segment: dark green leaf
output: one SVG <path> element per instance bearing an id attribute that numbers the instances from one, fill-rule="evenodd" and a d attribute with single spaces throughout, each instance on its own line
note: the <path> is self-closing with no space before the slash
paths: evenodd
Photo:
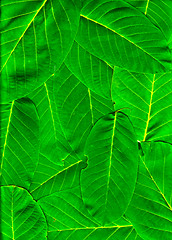
<path id="1" fill-rule="evenodd" d="M 14 101 L 10 104 L 0 105 L 0 113 L 2 125 L 0 130 L 2 135 L 1 142 L 1 157 L 0 178 L 1 176 L 0 183 L 1 185 L 5 185 L 12 184 L 24 187 L 28 189 L 31 183 L 34 171 L 38 162 L 39 148 L 39 121 L 37 113 L 35 106 L 31 100 L 27 98 L 24 98 L 19 100 Z"/>
<path id="2" fill-rule="evenodd" d="M 114 112 L 116 113 L 107 115 L 99 120 L 93 128 L 87 140 L 85 152 L 88 157 L 88 167 L 82 171 L 81 178 L 81 185 L 83 201 L 91 214 L 93 216 L 104 225 L 106 223 L 110 223 L 115 220 L 120 218 L 124 213 L 131 199 L 134 190 L 137 171 L 138 156 L 137 143 L 132 125 L 127 116 L 120 112 Z"/>
<path id="3" fill-rule="evenodd" d="M 56 72 L 64 60 L 72 45 L 76 34 L 79 22 L 79 10 L 73 1 L 60 0 L 58 1 L 52 0 L 22 1 L 18 0 L 14 1 L 6 0 L 1 0 L 1 24 L 0 28 L 1 34 L 1 64 L 0 68 L 1 78 L 0 86 L 1 90 L 1 102 L 8 102 L 25 95 L 32 90 L 40 85 Z"/>
<path id="4" fill-rule="evenodd" d="M 6 187 L 1 187 L 0 190 L 1 197 L 0 220 L 0 228 L 1 226 L 0 238 L 3 240 L 16 239 L 20 240 L 27 239 L 39 240 L 37 239 L 45 240 L 46 238 L 47 230 L 45 217 L 41 209 L 38 204 L 34 201 L 29 193 L 25 189 L 14 186 L 10 186 Z"/>

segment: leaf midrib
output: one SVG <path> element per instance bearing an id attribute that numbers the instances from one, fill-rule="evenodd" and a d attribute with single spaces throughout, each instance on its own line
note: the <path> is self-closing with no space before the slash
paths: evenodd
<path id="1" fill-rule="evenodd" d="M 138 45 L 127 38 L 121 34 L 105 25 L 96 21 L 96 20 L 90 18 L 82 14 L 80 14 L 80 16 L 92 22 L 94 22 L 94 23 L 106 28 L 111 31 L 118 35 L 122 38 L 123 38 L 132 44 L 136 47 L 138 48 L 149 56 L 155 60 L 161 65 L 164 67 L 162 63 L 156 58 L 149 53 Z"/>
<path id="2" fill-rule="evenodd" d="M 0 72 L 0 74 L 8 62 L 11 56 L 15 50 L 21 40 L 32 23 L 38 14 L 44 6 L 48 0 L 44 0 L 44 1 L 37 11 L 36 12 L 35 14 L 29 23 L 28 23 L 26 28 L 18 40 L 16 44 L 12 50 L 9 56 L 4 64 L 1 69 Z"/>
<path id="3" fill-rule="evenodd" d="M 147 12 L 150 0 L 147 0 L 145 12 L 145 15 L 147 15 Z"/>
<path id="4" fill-rule="evenodd" d="M 151 118 L 150 117 L 152 106 L 152 102 L 154 91 L 155 78 L 155 74 L 153 75 L 152 86 L 151 93 L 149 107 L 148 116 L 146 124 L 145 133 L 144 134 L 143 141 L 145 141 L 147 136 L 148 129 L 150 120 Z"/>
<path id="5" fill-rule="evenodd" d="M 147 166 L 145 162 L 142 160 L 143 163 L 151 179 L 155 185 L 162 197 L 168 206 L 171 211 L 172 211 L 172 207 L 167 200 L 165 196 L 160 189 L 158 185 L 154 179 Z"/>
<path id="6" fill-rule="evenodd" d="M 107 186 L 106 195 L 105 204 L 105 208 L 106 210 L 108 197 L 109 187 L 111 172 L 112 158 L 113 152 L 114 138 L 115 134 L 116 122 L 117 116 L 117 112 L 115 112 L 114 120 L 113 123 L 112 136 L 111 140 L 110 153 L 109 162 L 108 175 Z"/>
<path id="7" fill-rule="evenodd" d="M 117 229 L 128 227 L 133 227 L 133 225 L 118 225 L 114 226 L 106 226 L 92 227 L 78 228 L 61 229 L 50 231 L 47 232 L 54 232 L 59 231 L 57 232 L 67 231 L 71 231 L 76 230 L 74 231 L 79 230 L 91 230 L 106 229 L 111 229 L 115 228 L 113 229 L 119 228 Z"/>
<path id="8" fill-rule="evenodd" d="M 56 173 L 50 177 L 45 181 L 43 182 L 38 186 L 34 189 L 29 192 L 32 193 L 42 186 L 49 181 L 61 173 L 67 170 L 75 165 L 80 163 L 81 162 L 83 161 L 81 160 L 80 160 L 76 162 L 65 168 L 64 168 Z"/>

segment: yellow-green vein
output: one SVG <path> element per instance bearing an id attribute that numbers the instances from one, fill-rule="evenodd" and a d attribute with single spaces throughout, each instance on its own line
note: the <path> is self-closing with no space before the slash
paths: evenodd
<path id="1" fill-rule="evenodd" d="M 84 15 L 80 14 L 80 16 L 86 19 L 99 25 L 106 28 L 107 29 L 113 32 L 122 38 L 126 40 L 136 47 L 141 50 L 149 56 L 151 57 L 162 65 L 161 62 L 149 53 L 138 45 L 127 38 L 113 29 L 112 29 L 109 27 L 103 24 L 98 22 L 95 20 L 91 19 Z"/>
<path id="2" fill-rule="evenodd" d="M 150 120 L 150 116 L 152 104 L 153 95 L 154 91 L 155 76 L 155 74 L 153 75 L 152 86 L 151 93 L 149 106 L 148 117 L 146 124 L 145 133 L 144 134 L 143 141 L 147 140 L 146 139 L 148 128 Z"/>
<path id="3" fill-rule="evenodd" d="M 133 225 L 118 225 L 114 226 L 105 226 L 93 227 L 79 228 L 73 228 L 65 229 L 61 229 L 50 231 L 47 232 L 54 232 L 59 231 L 57 232 L 66 231 L 81 230 L 87 230 L 96 229 L 94 230 L 101 229 L 111 229 L 115 228 L 113 229 L 119 228 L 117 229 L 122 228 L 129 227 L 133 227 Z"/>
<path id="4" fill-rule="evenodd" d="M 147 12 L 150 0 L 147 0 L 145 12 L 145 16 L 147 13 Z"/>
<path id="5" fill-rule="evenodd" d="M 94 118 L 93 114 L 92 103 L 90 90 L 88 87 L 88 92 L 89 98 L 90 108 L 92 121 L 92 125 L 94 125 Z"/>
<path id="6" fill-rule="evenodd" d="M 106 209 L 107 202 L 109 187 L 110 180 L 111 170 L 112 160 L 113 148 L 114 142 L 115 130 L 116 126 L 117 112 L 115 112 L 115 114 L 113 124 L 112 134 L 111 143 L 110 152 L 109 163 L 108 176 L 107 185 L 106 196 L 105 203 L 105 207 Z"/>
<path id="7" fill-rule="evenodd" d="M 63 169 L 52 176 L 48 179 L 42 183 L 37 187 L 31 191 L 29 192 L 32 193 L 33 192 L 43 185 L 50 180 L 55 177 L 59 174 L 63 172 L 73 166 L 81 162 L 82 162 L 82 160 L 78 160 L 80 161 L 73 163 L 75 164 L 72 164 L 69 166 Z"/>
<path id="8" fill-rule="evenodd" d="M 34 21 L 33 22 L 33 30 L 34 34 L 35 46 L 35 55 L 36 65 L 37 71 L 36 78 L 38 81 L 38 62 L 37 49 L 37 42 L 36 31 Z"/>
<path id="9" fill-rule="evenodd" d="M 151 179 L 157 188 L 159 192 L 168 206 L 172 212 L 172 207 L 168 202 L 165 196 L 160 189 L 157 184 L 150 172 L 144 161 L 142 160 L 145 167 Z"/>
<path id="10" fill-rule="evenodd" d="M 49 68 L 50 70 L 51 62 L 52 62 L 51 57 L 51 53 L 50 49 L 48 36 L 47 31 L 47 21 L 46 17 L 45 6 L 43 6 L 44 19 L 45 21 L 44 20 L 45 24 L 45 35 L 48 49 L 50 61 L 49 64 Z"/>
<path id="11" fill-rule="evenodd" d="M 26 32 L 30 26 L 31 24 L 34 20 L 38 14 L 44 6 L 46 4 L 47 0 L 44 0 L 44 1 L 40 7 L 36 12 L 32 19 L 31 20 L 28 24 L 26 28 L 18 40 L 16 44 L 12 50 L 6 61 L 2 67 L 0 71 L 0 74 L 4 68 L 9 60 L 11 56 L 15 50 L 18 45 L 20 41 L 23 37 Z"/>
<path id="12" fill-rule="evenodd" d="M 61 48 L 62 54 L 63 56 L 63 49 L 62 40 L 62 36 L 61 31 L 58 25 L 55 15 L 54 8 L 52 2 L 52 0 L 50 0 L 52 13 L 55 23 L 59 32 L 60 38 Z"/>

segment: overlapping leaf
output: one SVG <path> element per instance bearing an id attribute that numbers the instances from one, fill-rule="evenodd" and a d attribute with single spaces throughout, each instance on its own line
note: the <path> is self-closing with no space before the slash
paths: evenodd
<path id="1" fill-rule="evenodd" d="M 90 89 L 101 96 L 105 97 L 106 98 L 111 98 L 111 90 L 110 92 L 111 87 L 113 68 L 105 62 L 98 58 L 93 55 L 87 51 L 81 46 L 76 42 L 75 41 L 72 47 L 72 48 L 65 61 L 65 63 L 72 73 L 82 82 Z"/>
<path id="2" fill-rule="evenodd" d="M 73 150 L 81 157 L 83 156 L 83 149 L 87 138 L 91 128 L 98 119 L 105 114 L 113 111 L 113 105 L 111 99 L 107 100 L 93 93 L 76 78 L 69 70 L 64 64 L 54 78 L 53 88 L 54 94 L 54 99 L 57 109 L 59 115 L 59 119 L 66 138 Z"/>
<path id="3" fill-rule="evenodd" d="M 54 168 L 51 166 L 47 166 L 47 170 L 49 168 L 51 168 L 51 173 L 48 179 L 46 178 L 47 179 L 43 182 L 38 179 L 39 175 L 34 176 L 33 183 L 33 185 L 31 185 L 30 191 L 32 195 L 33 195 L 35 199 L 39 199 L 45 196 L 47 196 L 55 192 L 63 191 L 63 190 L 72 188 L 77 186 L 78 188 L 79 184 L 80 172 L 83 167 L 84 167 L 84 163 L 80 159 L 79 161 L 65 168 L 60 171 L 58 169 Z M 35 184 L 34 180 L 37 180 L 37 185 Z M 34 188 L 32 187 L 36 185 L 36 187 Z M 54 172 L 54 176 L 53 174 Z"/>
<path id="4" fill-rule="evenodd" d="M 40 142 L 39 157 L 39 161 L 35 170 L 34 175 L 30 189 L 31 193 L 35 189 L 39 189 L 40 186 L 51 179 L 63 170 L 63 166 L 65 161 L 65 166 L 73 163 L 79 161 L 78 156 L 74 153 L 66 139 L 60 124 L 57 111 L 56 105 L 54 101 L 53 88 L 53 80 L 51 79 L 45 83 L 39 88 L 30 94 L 29 93 L 29 98 L 31 98 L 35 105 L 37 109 L 39 117 L 40 129 Z"/>
<path id="5" fill-rule="evenodd" d="M 59 193 L 55 193 L 38 201 L 38 202 L 44 211 L 47 219 L 49 228 L 48 231 L 48 239 L 51 240 L 59 239 L 64 240 L 68 239 L 70 240 L 79 239 L 98 240 L 100 239 L 109 240 L 118 239 L 116 240 L 127 239 L 125 240 L 134 239 L 138 239 L 137 234 L 133 228 L 132 224 L 122 219 L 119 220 L 118 223 L 113 223 L 112 225 L 106 226 L 99 225 L 87 211 L 87 210 L 83 204 L 80 193 L 79 188 L 75 188 L 67 191 L 63 191 Z"/>
<path id="6" fill-rule="evenodd" d="M 112 88 L 112 94 L 113 98 L 116 102 L 116 108 L 127 107 L 131 110 L 127 112 L 129 115 L 136 130 L 137 136 L 139 141 L 152 140 L 150 141 L 161 140 L 166 141 L 171 143 L 171 131 L 169 131 L 172 127 L 171 112 L 172 106 L 171 102 L 172 92 L 172 86 L 171 84 L 172 76 L 171 72 L 163 74 L 149 75 L 151 74 L 140 74 L 131 72 L 118 68 L 116 68 L 114 72 L 114 76 Z"/>
<path id="7" fill-rule="evenodd" d="M 151 20 L 153 24 L 158 27 L 162 31 L 166 38 L 168 42 L 168 46 L 169 46 L 171 50 L 172 47 L 172 13 L 171 15 L 172 9 L 172 2 L 169 0 L 164 1 L 162 0 L 151 0 L 144 1 L 140 0 L 134 1 L 136 0 L 125 0 L 125 1 L 139 9 L 142 12 Z"/>
<path id="8" fill-rule="evenodd" d="M 132 125 L 127 116 L 120 112 L 115 112 L 114 114 L 110 114 L 100 119 L 93 128 L 87 140 L 85 152 L 88 157 L 88 167 L 82 171 L 81 178 L 81 185 L 83 200 L 88 210 L 97 220 L 103 224 L 108 223 L 120 218 L 124 213 L 131 199 L 134 190 L 136 178 L 138 154 L 137 149 L 137 143 Z"/>
<path id="9" fill-rule="evenodd" d="M 13 184 L 27 188 L 30 186 L 34 171 L 38 162 L 39 148 L 39 121 L 37 113 L 35 106 L 32 101 L 27 98 L 23 98 L 6 105 L 0 104 L 1 123 L 2 123 L 0 131 L 1 133 L 1 158 L 0 177 L 1 185 Z"/>
<path id="10" fill-rule="evenodd" d="M 172 206 L 171 145 L 164 142 L 171 143 L 171 109 L 171 80 L 172 16 L 171 11 L 172 5 L 171 1 L 153 0 L 138 1 L 130 0 L 26 0 L 2 0 L 0 12 L 0 67 L 1 71 L 0 92 L 0 152 L 1 157 L 0 180 L 0 239 L 10 239 L 89 240 L 136 240 L 147 239 L 164 240 L 172 238 Z M 138 170 L 138 145 L 140 150 L 140 161 Z"/>
<path id="11" fill-rule="evenodd" d="M 49 0 L 27 1 L 9 1 L 3 0 L 1 3 L 1 23 L 0 27 L 1 37 L 1 64 L 0 68 L 2 81 L 0 82 L 1 94 L 1 102 L 8 102 L 25 95 L 45 81 L 59 68 L 70 49 L 73 43 L 77 30 L 79 22 L 79 14 L 78 3 L 76 6 L 75 1 L 69 1 L 63 0 L 59 1 Z"/>
<path id="12" fill-rule="evenodd" d="M 170 144 L 164 143 L 150 143 L 142 143 L 144 155 L 141 159 L 139 168 L 138 179 L 133 197 L 130 205 L 127 211 L 127 215 L 133 224 L 139 234 L 143 239 L 147 240 L 152 239 L 152 240 L 161 239 L 172 239 L 172 209 L 171 205 L 172 195 L 172 181 L 171 166 L 172 148 Z"/>
<path id="13" fill-rule="evenodd" d="M 36 203 L 25 189 L 13 186 L 9 186 L 5 187 L 0 187 L 1 200 L 0 217 L 0 233 L 1 239 L 6 240 L 13 239 L 13 240 L 17 239 L 20 240 L 27 239 L 31 239 L 35 240 L 40 239 L 45 240 L 47 232 L 46 220 L 44 215 L 41 209 L 37 203 Z"/>
<path id="14" fill-rule="evenodd" d="M 129 4 L 121 0 L 117 1 L 101 0 L 95 1 L 91 0 L 85 2 L 81 11 L 81 17 L 79 29 L 76 38 L 77 42 L 88 51 L 101 59 L 106 61 L 111 64 L 126 68 L 126 69 L 139 72 L 148 72 L 152 73 L 165 71 L 167 69 L 171 69 L 171 55 L 167 45 L 167 41 L 161 31 L 151 23 L 146 16 Z"/>
<path id="15" fill-rule="evenodd" d="M 35 197 L 38 198 L 39 194 L 43 195 L 42 187 L 47 189 L 50 185 L 53 189 L 55 178 L 59 179 L 58 174 L 71 167 L 79 161 L 84 160 L 84 153 L 83 149 L 85 144 L 85 141 L 95 121 L 104 114 L 112 111 L 113 107 L 111 100 L 107 100 L 93 93 L 86 87 L 64 66 L 62 66 L 61 71 L 54 77 L 45 83 L 38 89 L 31 94 L 29 96 L 35 104 L 37 108 L 40 120 L 40 147 L 39 162 L 35 171 L 30 190 Z M 65 167 L 60 166 L 61 159 L 63 160 Z M 73 104 L 75 100 L 76 104 Z M 76 133 L 74 132 L 76 127 Z M 80 148 L 78 152 L 76 151 Z"/>

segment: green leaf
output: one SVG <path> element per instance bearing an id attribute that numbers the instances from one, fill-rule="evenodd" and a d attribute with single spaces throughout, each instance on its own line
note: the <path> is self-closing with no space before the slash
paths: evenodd
<path id="1" fill-rule="evenodd" d="M 132 225 L 126 221 L 120 219 L 117 224 L 106 226 L 99 225 L 87 211 L 82 201 L 80 193 L 79 188 L 75 188 L 67 191 L 63 191 L 59 193 L 55 193 L 47 197 L 45 197 L 38 201 L 46 216 L 49 228 L 48 229 L 48 239 L 51 240 L 59 239 L 64 240 L 68 239 L 71 240 L 80 239 L 97 240 L 102 239 L 111 240 L 115 239 L 119 240 L 124 239 L 128 240 L 130 239 L 134 239 L 137 235 L 134 230 Z"/>
<path id="2" fill-rule="evenodd" d="M 31 183 L 34 171 L 38 162 L 39 148 L 39 121 L 37 113 L 35 106 L 31 100 L 27 98 L 23 98 L 6 105 L 0 104 L 1 119 L 2 125 L 0 130 L 2 134 L 1 141 L 1 150 L 0 183 L 1 185 L 5 185 L 12 184 L 24 187 L 28 189 Z"/>
<path id="3" fill-rule="evenodd" d="M 45 240 L 167 240 L 172 240 L 172 188 L 171 183 L 172 113 L 171 95 L 172 65 L 172 16 L 171 12 L 172 4 L 170 0 L 65 0 L 1 0 L 0 7 L 0 144 L 0 240 Z"/>
<path id="4" fill-rule="evenodd" d="M 138 141 L 153 141 L 160 140 L 172 143 L 171 142 L 171 133 L 169 130 L 172 126 L 171 114 L 170 113 L 172 109 L 171 99 L 172 97 L 172 86 L 171 88 L 172 73 L 170 72 L 163 74 L 158 74 L 154 75 L 150 74 L 140 74 L 131 72 L 118 68 L 116 68 L 114 72 L 114 78 L 112 86 L 112 98 L 115 100 L 117 109 L 123 107 L 127 107 L 131 110 L 127 112 L 135 128 Z"/>
<path id="5" fill-rule="evenodd" d="M 39 114 L 40 138 L 39 161 L 35 170 L 33 179 L 30 188 L 31 193 L 36 189 L 40 190 L 39 187 L 44 183 L 48 181 L 55 175 L 62 171 L 63 171 L 63 164 L 64 162 L 66 167 L 80 160 L 79 159 L 70 146 L 66 139 L 61 126 L 58 116 L 56 105 L 54 100 L 53 81 L 53 77 L 50 79 L 40 87 L 27 96 L 31 98 L 35 105 Z M 36 199 L 36 195 L 34 192 L 34 196 Z M 41 191 L 40 194 L 44 194 Z"/>
<path id="6" fill-rule="evenodd" d="M 127 116 L 120 112 L 116 112 L 113 114 L 109 114 L 100 119 L 93 128 L 87 140 L 85 151 L 86 155 L 88 155 L 88 166 L 81 174 L 81 185 L 83 201 L 89 211 L 97 220 L 103 224 L 108 223 L 120 218 L 124 213 L 131 199 L 134 190 L 136 178 L 138 161 L 138 152 L 137 143 L 132 125 Z"/>
<path id="7" fill-rule="evenodd" d="M 15 239 L 21 240 L 26 239 L 31 239 L 35 240 L 39 239 L 46 240 L 46 221 L 43 213 L 37 202 L 34 201 L 29 193 L 25 189 L 14 186 L 6 186 L 0 188 L 1 200 L 0 222 L 1 230 L 0 234 L 0 238 L 4 240 Z"/>
<path id="8" fill-rule="evenodd" d="M 167 41 L 161 31 L 150 22 L 148 18 L 135 8 L 123 1 L 98 0 L 98 1 L 91 0 L 85 2 L 84 6 L 81 11 L 81 17 L 79 29 L 75 40 L 84 48 L 89 52 L 101 59 L 106 61 L 110 64 L 126 68 L 126 69 L 139 72 L 146 72 L 150 73 L 161 72 L 171 69 L 171 55 L 167 45 Z"/>
<path id="9" fill-rule="evenodd" d="M 111 91 L 110 93 L 111 84 L 112 80 L 113 68 L 105 62 L 98 58 L 93 55 L 87 51 L 75 41 L 70 52 L 67 57 L 65 61 L 65 63 L 72 73 L 82 82 L 90 89 L 101 96 L 107 98 L 111 98 Z"/>
<path id="10" fill-rule="evenodd" d="M 135 191 L 130 205 L 126 213 L 139 235 L 145 240 L 168 239 L 172 239 L 172 207 L 171 202 L 172 198 L 172 178 L 171 169 L 172 147 L 170 144 L 158 142 L 154 142 L 148 143 L 146 142 L 142 144 L 144 154 L 145 155 L 141 158 L 139 168 L 138 178 Z"/>
<path id="11" fill-rule="evenodd" d="M 40 120 L 40 145 L 39 162 L 35 171 L 30 190 L 34 195 L 35 198 L 39 198 L 39 195 L 46 195 L 47 191 L 51 191 L 51 187 L 46 187 L 49 186 L 57 186 L 57 183 L 54 185 L 54 181 L 57 182 L 55 176 L 56 176 L 66 168 L 69 168 L 82 159 L 84 161 L 84 149 L 85 141 L 94 122 L 103 115 L 113 110 L 112 102 L 101 97 L 93 93 L 78 80 L 64 65 L 58 74 L 50 79 L 31 94 L 28 95 L 36 105 Z M 65 168 L 61 166 L 61 160 L 64 161 Z M 42 187 L 48 190 L 43 191 L 42 192 Z M 76 122 L 79 127 L 76 128 Z M 75 88 L 76 84 L 79 87 Z M 77 132 L 75 134 L 75 127 Z M 43 184 L 48 182 L 48 184 Z"/>
<path id="12" fill-rule="evenodd" d="M 74 76 L 64 64 L 60 70 L 55 76 L 53 81 L 54 91 L 54 98 L 59 117 L 60 122 L 65 136 L 70 145 L 73 150 L 79 157 L 83 158 L 83 151 L 85 144 L 87 138 L 92 127 L 97 120 L 105 114 L 113 111 L 113 105 L 111 99 L 107 100 L 90 91 L 87 87 Z"/>
<path id="13" fill-rule="evenodd" d="M 42 85 L 37 89 L 27 96 L 34 102 L 34 103 L 37 109 L 38 115 L 39 113 L 40 133 L 40 154 L 44 155 L 47 159 L 49 159 L 54 162 L 55 159 L 56 164 L 59 159 L 58 164 L 61 165 L 61 160 L 67 156 L 68 152 L 72 151 L 64 136 L 59 120 L 57 111 L 56 106 L 54 101 L 53 88 L 53 76 L 52 78 Z"/>
<path id="14" fill-rule="evenodd" d="M 72 45 L 78 28 L 79 20 L 79 10 L 74 1 L 68 1 L 64 0 L 56 1 L 55 0 L 21 1 L 17 0 L 12 2 L 9 0 L 2 0 L 1 3 L 1 64 L 0 68 L 1 76 L 1 81 L 0 85 L 1 91 L 1 102 L 8 102 L 20 97 L 22 97 L 32 90 L 38 87 L 52 75 L 60 67 L 68 53 Z"/>
<path id="15" fill-rule="evenodd" d="M 172 8 L 172 2 L 169 0 L 164 1 L 160 0 L 151 0 L 144 1 L 140 0 L 134 1 L 136 0 L 125 0 L 125 1 L 139 9 L 142 12 L 149 18 L 152 23 L 160 29 L 166 38 L 170 49 L 172 48 L 172 14 L 171 16 Z"/>
<path id="16" fill-rule="evenodd" d="M 55 192 L 57 192 L 72 188 L 78 186 L 79 186 L 80 172 L 83 167 L 84 167 L 84 164 L 81 159 L 79 161 L 61 170 L 62 171 L 57 170 L 50 165 L 48 166 L 47 164 L 47 176 L 50 171 L 50 177 L 43 182 L 40 181 L 40 179 L 42 180 L 38 174 L 35 176 L 34 177 L 33 181 L 37 180 L 38 182 L 36 182 L 37 184 L 35 188 L 33 188 L 35 182 L 34 181 L 32 186 L 31 184 L 30 192 L 36 200 L 37 200 L 45 196 L 47 196 Z M 40 183 L 38 186 L 39 181 Z M 55 173 L 54 174 L 54 175 L 51 174 Z M 36 178 L 37 175 L 37 179 Z"/>

